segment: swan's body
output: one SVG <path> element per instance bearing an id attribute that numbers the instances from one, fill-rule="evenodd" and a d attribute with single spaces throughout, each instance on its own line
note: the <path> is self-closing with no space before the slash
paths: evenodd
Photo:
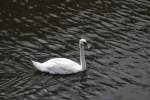
<path id="1" fill-rule="evenodd" d="M 55 59 L 51 59 L 43 63 L 35 62 L 32 63 L 36 66 L 37 69 L 44 72 L 48 72 L 52 74 L 69 74 L 78 72 L 82 70 L 81 67 L 82 66 L 77 63 L 69 59 L 63 58 L 53 58 Z"/>
<path id="2" fill-rule="evenodd" d="M 81 39 L 79 43 L 80 49 L 80 59 L 81 65 L 69 59 L 63 58 L 54 58 L 47 61 L 43 63 L 32 61 L 33 65 L 39 70 L 43 72 L 49 72 L 51 74 L 70 74 L 75 73 L 86 70 L 86 64 L 84 54 L 84 45 L 86 42 L 86 40 L 85 39 Z"/>

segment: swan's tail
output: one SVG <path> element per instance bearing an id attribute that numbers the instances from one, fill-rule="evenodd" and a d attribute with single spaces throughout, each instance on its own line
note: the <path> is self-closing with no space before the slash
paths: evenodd
<path id="1" fill-rule="evenodd" d="M 36 67 L 39 63 L 40 62 L 32 61 L 31 59 L 32 64 Z"/>
<path id="2" fill-rule="evenodd" d="M 47 70 L 43 65 L 42 63 L 34 61 L 31 60 L 31 61 L 36 68 L 40 71 L 45 72 L 47 72 Z"/>

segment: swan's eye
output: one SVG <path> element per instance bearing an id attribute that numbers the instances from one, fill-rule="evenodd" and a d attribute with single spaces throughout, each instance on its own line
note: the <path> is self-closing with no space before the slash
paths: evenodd
<path id="1" fill-rule="evenodd" d="M 84 47 L 86 44 L 87 46 L 87 42 L 83 42 Z"/>
<path id="2" fill-rule="evenodd" d="M 85 39 L 81 39 L 79 42 L 79 45 L 82 46 L 86 46 L 87 45 L 87 41 Z"/>

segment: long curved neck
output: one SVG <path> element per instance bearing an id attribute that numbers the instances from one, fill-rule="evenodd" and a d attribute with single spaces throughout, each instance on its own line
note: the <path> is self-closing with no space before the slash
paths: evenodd
<path id="1" fill-rule="evenodd" d="M 80 46 L 80 61 L 82 68 L 82 70 L 86 70 L 86 64 L 84 52 L 84 47 L 82 46 Z"/>

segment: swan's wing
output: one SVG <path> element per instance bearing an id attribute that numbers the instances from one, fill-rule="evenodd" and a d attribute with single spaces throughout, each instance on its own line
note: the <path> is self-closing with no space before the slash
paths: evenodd
<path id="1" fill-rule="evenodd" d="M 64 58 L 57 58 L 55 59 L 51 59 L 53 60 L 49 61 L 49 64 L 52 64 L 50 65 L 49 66 L 47 61 L 47 63 L 48 67 L 47 65 L 47 68 L 49 72 L 49 73 L 56 74 L 54 73 L 59 74 L 68 74 L 78 72 L 81 68 L 81 66 L 75 62 L 71 60 Z"/>

